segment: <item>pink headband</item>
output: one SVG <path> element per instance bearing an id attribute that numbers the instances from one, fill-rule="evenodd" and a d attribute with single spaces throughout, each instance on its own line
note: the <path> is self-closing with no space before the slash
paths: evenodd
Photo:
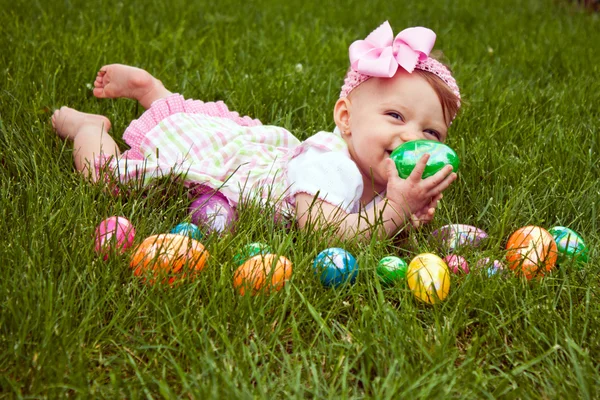
<path id="1" fill-rule="evenodd" d="M 422 27 L 414 27 L 403 30 L 394 39 L 392 28 L 387 20 L 370 34 L 363 40 L 358 40 L 352 43 L 349 49 L 349 55 L 351 67 L 346 76 L 341 90 L 340 97 L 347 97 L 352 90 L 365 81 L 373 77 L 381 77 L 390 78 L 394 76 L 399 66 L 411 74 L 415 68 L 433 73 L 446 83 L 459 100 L 458 104 L 460 108 L 460 92 L 455 80 L 446 66 L 428 55 L 435 44 L 436 35 L 432 30 Z"/>

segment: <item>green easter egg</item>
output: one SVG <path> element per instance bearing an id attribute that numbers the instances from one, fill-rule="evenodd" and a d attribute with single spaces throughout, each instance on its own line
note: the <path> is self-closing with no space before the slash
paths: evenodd
<path id="1" fill-rule="evenodd" d="M 406 274 L 408 266 L 406 262 L 400 258 L 395 256 L 386 256 L 379 261 L 376 271 L 381 280 L 386 284 L 390 284 L 398 280 L 402 280 L 406 278 Z"/>
<path id="2" fill-rule="evenodd" d="M 405 143 L 394 150 L 390 156 L 395 163 L 400 177 L 404 179 L 408 178 L 418 162 L 424 154 L 429 153 L 430 157 L 426 165 L 422 178 L 426 178 L 435 174 L 447 165 L 452 165 L 453 172 L 457 172 L 460 164 L 460 161 L 455 151 L 443 143 L 432 140 L 413 140 Z"/>
<path id="3" fill-rule="evenodd" d="M 572 259 L 578 264 L 584 263 L 588 261 L 588 249 L 584 241 L 579 234 L 569 228 L 560 226 L 555 226 L 548 231 L 553 237 L 557 245 L 559 254 L 558 261 L 559 264 L 567 262 Z"/>
<path id="4" fill-rule="evenodd" d="M 254 242 L 246 245 L 242 248 L 242 251 L 235 255 L 233 261 L 236 266 L 242 265 L 245 261 L 254 256 L 260 254 L 267 254 L 271 252 L 271 248 L 267 245 L 259 242 Z"/>

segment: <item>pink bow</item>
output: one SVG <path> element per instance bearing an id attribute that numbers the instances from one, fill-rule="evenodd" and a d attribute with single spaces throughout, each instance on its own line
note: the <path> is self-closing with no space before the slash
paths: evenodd
<path id="1" fill-rule="evenodd" d="M 358 40 L 352 43 L 349 49 L 349 56 L 352 69 L 363 74 L 374 77 L 393 77 L 399 65 L 409 72 L 413 71 L 418 61 L 426 60 L 434 45 L 436 36 L 432 30 L 422 27 L 414 27 L 403 30 L 394 38 L 392 29 L 388 21 L 384 23 L 368 35 L 365 40 Z"/>

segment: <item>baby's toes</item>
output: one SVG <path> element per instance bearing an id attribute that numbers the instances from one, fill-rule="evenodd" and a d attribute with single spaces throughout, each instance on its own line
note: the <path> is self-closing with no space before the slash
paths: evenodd
<path id="1" fill-rule="evenodd" d="M 63 106 L 59 109 L 57 109 L 53 112 L 51 120 L 52 122 L 53 127 L 56 128 L 59 121 L 60 121 L 61 115 L 65 106 Z"/>

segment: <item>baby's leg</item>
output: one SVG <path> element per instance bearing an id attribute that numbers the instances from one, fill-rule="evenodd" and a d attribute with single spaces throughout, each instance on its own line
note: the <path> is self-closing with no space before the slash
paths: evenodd
<path id="1" fill-rule="evenodd" d="M 112 64 L 101 67 L 94 83 L 95 88 L 93 91 L 94 95 L 99 98 L 119 98 L 123 97 L 137 100 L 144 108 L 148 109 L 154 101 L 173 94 L 165 88 L 161 81 L 155 78 L 145 70 L 120 64 Z"/>
<path id="2" fill-rule="evenodd" d="M 74 148 L 73 153 L 76 169 L 85 175 L 90 177 L 93 181 L 97 181 L 98 177 L 94 165 L 94 161 L 97 156 L 103 155 L 107 157 L 113 156 L 118 157 L 120 153 L 116 144 L 112 137 L 107 133 L 111 125 L 110 121 L 106 117 L 99 115 L 83 113 L 68 107 L 61 107 L 61 109 L 55 111 L 52 117 L 52 123 L 58 135 L 62 138 L 74 141 Z"/>

